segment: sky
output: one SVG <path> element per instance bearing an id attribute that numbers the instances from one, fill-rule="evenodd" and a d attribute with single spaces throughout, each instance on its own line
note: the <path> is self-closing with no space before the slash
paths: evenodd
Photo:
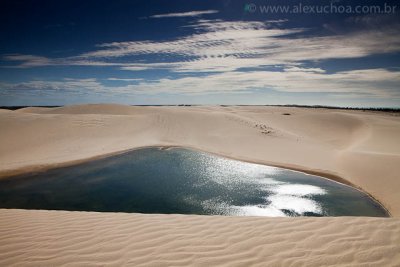
<path id="1" fill-rule="evenodd" d="M 357 107 L 400 107 L 400 3 L 396 1 L 367 1 L 333 0 L 314 1 L 256 0 L 247 1 L 217 0 L 166 0 L 62 1 L 43 1 L 1 0 L 0 7 L 0 106 L 31 105 L 60 105 L 90 103 L 116 103 L 136 105 L 196 104 L 209 105 L 225 104 L 264 105 L 288 104 Z"/>

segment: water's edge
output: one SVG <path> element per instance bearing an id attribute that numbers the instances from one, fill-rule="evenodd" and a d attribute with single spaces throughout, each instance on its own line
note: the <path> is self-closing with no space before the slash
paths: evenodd
<path id="1" fill-rule="evenodd" d="M 352 188 L 365 194 L 378 205 L 387 213 L 387 218 L 392 218 L 393 216 L 386 206 L 378 199 L 371 194 L 355 184 L 336 174 L 322 170 L 313 170 L 301 166 L 271 162 L 261 161 L 230 156 L 220 153 L 208 151 L 200 148 L 189 146 L 156 144 L 156 145 L 141 146 L 108 153 L 87 158 L 68 161 L 60 163 L 34 165 L 12 170 L 8 170 L 0 171 L 0 180 L 19 179 L 29 173 L 34 174 L 39 174 L 46 171 L 78 165 L 92 161 L 106 158 L 127 153 L 138 150 L 149 148 L 157 148 L 161 150 L 165 150 L 175 148 L 179 148 L 202 152 L 229 159 L 268 166 L 281 168 L 293 171 L 300 172 L 304 174 L 318 176 L 323 179 L 326 179 Z"/>

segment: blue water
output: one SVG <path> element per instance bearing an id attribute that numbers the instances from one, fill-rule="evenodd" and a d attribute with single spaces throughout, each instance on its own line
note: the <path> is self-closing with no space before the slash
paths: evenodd
<path id="1" fill-rule="evenodd" d="M 365 194 L 351 187 L 319 177 L 285 169 L 250 163 L 229 159 L 210 154 L 182 148 L 163 149 L 157 148 L 146 148 L 73 166 L 54 169 L 44 172 L 22 176 L 0 181 L 0 208 L 9 208 L 118 212 L 158 213 L 252 216 L 387 216 L 386 211 Z"/>

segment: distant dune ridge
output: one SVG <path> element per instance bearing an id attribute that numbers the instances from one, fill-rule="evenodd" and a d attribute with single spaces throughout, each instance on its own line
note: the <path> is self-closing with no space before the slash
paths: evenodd
<path id="1" fill-rule="evenodd" d="M 242 106 L 140 107 L 106 104 L 45 108 L 30 107 L 12 111 L 0 109 L 0 177 L 67 164 L 145 146 L 184 146 L 242 160 L 279 166 L 321 174 L 333 179 L 343 179 L 369 193 L 383 204 L 394 218 L 385 219 L 365 218 L 241 218 L 173 215 L 151 215 L 46 211 L 0 210 L 0 265 L 20 264 L 25 265 L 94 265 L 98 264 L 133 265 L 148 263 L 152 265 L 199 265 L 224 264 L 228 266 L 240 266 L 258 263 L 262 266 L 317 266 L 338 264 L 356 266 L 393 266 L 400 265 L 400 163 L 400 116 L 389 113 L 283 107 Z"/>

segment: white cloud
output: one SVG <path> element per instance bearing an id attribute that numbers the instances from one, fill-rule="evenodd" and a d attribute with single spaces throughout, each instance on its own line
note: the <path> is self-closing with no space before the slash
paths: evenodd
<path id="1" fill-rule="evenodd" d="M 65 90 L 71 92 L 88 92 L 114 95 L 121 94 L 135 95 L 140 94 L 153 95 L 161 93 L 194 95 L 198 94 L 229 93 L 237 93 L 248 92 L 252 90 L 272 90 L 289 93 L 318 93 L 335 94 L 356 95 L 366 97 L 400 99 L 400 93 L 397 86 L 400 82 L 400 71 L 390 71 L 383 69 L 371 69 L 347 71 L 329 74 L 320 69 L 315 70 L 295 68 L 282 71 L 267 71 L 233 72 L 218 73 L 201 77 L 184 77 L 176 79 L 165 78 L 153 81 L 130 79 L 122 79 L 129 84 L 121 86 L 107 86 L 94 79 L 65 79 L 61 81 L 35 81 L 13 84 L 2 84 L 1 88 L 9 91 L 16 90 L 33 90 L 44 91 Z M 110 78 L 110 80 L 122 80 L 120 79 Z"/>
<path id="2" fill-rule="evenodd" d="M 285 72 L 302 72 L 309 73 L 307 72 L 316 73 L 325 73 L 326 71 L 320 68 L 307 68 L 293 67 L 289 67 L 284 69 Z"/>
<path id="3" fill-rule="evenodd" d="M 216 20 L 199 20 L 197 24 L 189 25 L 198 32 L 187 36 L 169 41 L 153 41 L 115 42 L 102 44 L 98 46 L 100 49 L 81 55 L 82 58 L 111 58 L 138 55 L 160 54 L 181 56 L 191 60 L 194 58 L 219 57 L 226 57 L 233 56 L 237 58 L 242 57 L 259 56 L 264 53 L 276 43 L 280 42 L 278 37 L 304 31 L 304 29 L 266 29 L 264 23 L 260 22 L 228 22 Z"/>
<path id="4" fill-rule="evenodd" d="M 13 54 L 8 54 L 2 57 L 6 60 L 9 61 L 21 62 L 22 63 L 12 66 L 6 66 L 9 68 L 27 68 L 49 66 L 119 66 L 122 64 L 117 63 L 101 61 L 88 59 L 76 58 L 73 57 L 69 58 L 52 58 L 54 59 L 38 56 L 33 55 Z"/>
<path id="5" fill-rule="evenodd" d="M 299 93 L 355 93 L 361 95 L 373 97 L 392 97 L 400 98 L 400 93 L 397 87 L 400 82 L 400 72 L 390 71 L 383 69 L 373 69 L 348 71 L 331 74 L 327 74 L 322 71 L 315 72 L 307 70 L 303 71 L 299 70 L 293 71 L 262 71 L 240 72 L 231 72 L 219 73 L 202 77 L 186 77 L 178 79 L 162 79 L 157 82 L 142 82 L 129 88 L 133 91 L 150 94 L 161 93 L 179 93 L 194 94 L 249 91 L 254 89 L 258 89 L 262 90 L 269 89 L 282 92 Z"/>
<path id="6" fill-rule="evenodd" d="M 322 93 L 355 95 L 373 97 L 399 99 L 400 72 L 381 69 L 372 69 L 343 71 L 335 73 L 327 73 L 324 69 L 316 67 L 309 68 L 302 62 L 342 58 L 354 58 L 385 53 L 400 52 L 399 27 L 361 31 L 338 35 L 322 36 L 307 36 L 309 30 L 298 28 L 285 29 L 270 27 L 274 23 L 283 23 L 284 21 L 275 22 L 199 20 L 194 24 L 188 26 L 194 29 L 193 34 L 166 41 L 154 41 L 148 40 L 128 42 L 117 42 L 101 44 L 95 50 L 72 57 L 52 59 L 40 56 L 15 54 L 5 56 L 6 60 L 19 62 L 16 67 L 32 67 L 57 65 L 114 66 L 124 70 L 137 71 L 163 69 L 176 73 L 175 78 L 163 78 L 153 81 L 130 79 L 109 78 L 110 81 L 125 81 L 127 85 L 115 87 L 106 86 L 94 79 L 53 81 L 35 81 L 17 84 L 2 84 L 2 88 L 9 90 L 25 88 L 31 89 L 62 90 L 99 92 L 104 93 L 145 94 L 171 93 L 188 94 L 208 94 L 216 92 L 242 92 L 267 89 L 292 93 Z M 164 61 L 144 61 L 134 60 L 135 56 L 156 55 Z M 122 62 L 118 59 L 130 57 Z M 277 71 L 276 66 L 283 70 Z M 200 76 L 193 73 L 203 73 Z"/>
<path id="7" fill-rule="evenodd" d="M 139 78 L 107 78 L 107 80 L 112 81 L 118 81 L 129 82 L 138 81 L 142 81 L 145 79 Z"/>
<path id="8" fill-rule="evenodd" d="M 161 54 L 167 56 L 179 56 L 185 59 L 178 62 L 171 62 L 171 70 L 180 72 L 185 71 L 219 71 L 236 70 L 240 68 L 269 66 L 280 64 L 295 64 L 302 61 L 330 59 L 335 58 L 354 58 L 377 54 L 395 52 L 400 51 L 400 41 L 397 37 L 400 32 L 400 28 L 387 29 L 383 32 L 375 30 L 352 33 L 345 35 L 299 37 L 293 38 L 293 34 L 299 33 L 306 34 L 308 29 L 283 29 L 267 28 L 263 22 L 230 22 L 215 20 L 200 20 L 195 24 L 190 26 L 199 31 L 197 33 L 170 41 L 154 42 L 155 41 L 121 42 L 108 43 L 100 45 L 98 50 L 81 55 L 88 58 L 112 58 L 139 55 Z M 147 63 L 150 68 L 154 67 L 158 68 L 157 62 Z M 216 60 L 219 64 L 215 65 Z"/>
<path id="9" fill-rule="evenodd" d="M 26 82 L 16 83 L 1 83 L 0 87 L 3 91 L 14 92 L 18 93 L 19 91 L 24 92 L 24 91 L 31 92 L 50 92 L 59 91 L 71 93 L 94 92 L 106 92 L 106 88 L 99 82 L 94 78 L 82 79 L 78 79 L 64 78 L 66 79 L 56 81 L 42 80 L 35 80 Z"/>
<path id="10" fill-rule="evenodd" d="M 307 36 L 308 29 L 283 29 L 270 27 L 268 22 L 248 21 L 197 20 L 197 22 L 187 26 L 195 29 L 193 34 L 166 41 L 153 41 L 149 40 L 106 43 L 98 45 L 98 49 L 73 57 L 52 59 L 31 55 L 7 55 L 4 59 L 20 62 L 16 67 L 31 67 L 57 65 L 106 66 L 115 66 L 125 70 L 138 71 L 156 69 L 166 69 L 172 72 L 216 72 L 237 71 L 243 68 L 262 68 L 268 66 L 283 65 L 288 67 L 301 65 L 301 62 L 343 58 L 355 58 L 378 54 L 400 52 L 399 26 L 382 30 L 368 30 L 339 35 L 321 36 Z M 145 61 L 135 60 L 135 56 L 158 55 L 157 58 L 172 59 L 167 62 Z M 120 64 L 116 58 L 131 57 Z"/>
<path id="11" fill-rule="evenodd" d="M 159 14 L 150 16 L 149 18 L 163 18 L 180 17 L 195 17 L 203 15 L 212 14 L 218 13 L 220 11 L 214 10 L 205 10 L 203 11 L 192 11 L 179 13 L 175 13 Z"/>
<path id="12" fill-rule="evenodd" d="M 52 60 L 48 58 L 44 57 L 31 55 L 13 54 L 8 54 L 3 56 L 4 60 L 22 62 L 21 64 L 17 65 L 17 67 L 32 67 L 43 66 L 52 65 Z"/>

